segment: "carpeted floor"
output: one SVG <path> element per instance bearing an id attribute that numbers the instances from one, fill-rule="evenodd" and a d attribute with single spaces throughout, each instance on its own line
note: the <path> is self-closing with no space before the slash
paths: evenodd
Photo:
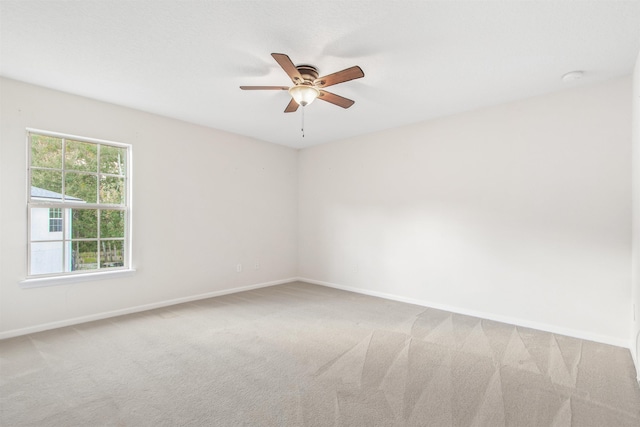
<path id="1" fill-rule="evenodd" d="M 640 426 L 640 394 L 629 350 L 538 331 L 302 283 L 291 283 L 0 341 L 0 426 L 329 426 Z"/>

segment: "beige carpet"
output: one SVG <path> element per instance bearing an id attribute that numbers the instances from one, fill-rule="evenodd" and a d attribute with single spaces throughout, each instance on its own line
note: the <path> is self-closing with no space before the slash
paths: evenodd
<path id="1" fill-rule="evenodd" d="M 292 283 L 0 341 L 0 425 L 7 426 L 398 426 L 422 425 L 445 426 L 640 426 L 640 395 L 629 350 L 431 309 L 302 283 Z"/>

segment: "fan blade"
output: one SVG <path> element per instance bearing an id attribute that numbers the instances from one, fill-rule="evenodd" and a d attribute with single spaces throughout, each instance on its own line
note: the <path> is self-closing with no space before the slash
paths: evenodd
<path id="1" fill-rule="evenodd" d="M 328 102 L 346 109 L 353 105 L 355 101 L 346 98 L 326 91 L 322 90 L 321 89 L 320 94 L 318 99 L 323 100 Z"/>
<path id="2" fill-rule="evenodd" d="M 316 79 L 314 83 L 319 88 L 326 87 L 348 81 L 364 77 L 364 73 L 359 66 L 354 66 L 347 69 Z"/>
<path id="3" fill-rule="evenodd" d="M 301 83 L 303 79 L 299 72 L 289 57 L 285 54 L 275 53 L 270 54 L 278 63 L 292 80 L 294 84 Z"/>
<path id="4" fill-rule="evenodd" d="M 282 86 L 240 86 L 240 89 L 245 90 L 288 90 L 289 88 L 290 87 Z"/>
<path id="5" fill-rule="evenodd" d="M 299 106 L 293 98 L 292 98 L 288 105 L 287 106 L 284 111 L 286 113 L 295 112 L 298 108 Z"/>

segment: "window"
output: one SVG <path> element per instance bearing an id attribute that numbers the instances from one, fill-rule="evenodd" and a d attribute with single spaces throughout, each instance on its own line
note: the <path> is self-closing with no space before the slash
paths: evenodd
<path id="1" fill-rule="evenodd" d="M 74 274 L 126 269 L 130 268 L 130 196 L 131 145 L 89 139 L 46 132 L 28 130 L 29 157 L 28 172 L 29 179 L 28 200 L 28 277 L 62 276 Z"/>
<path id="2" fill-rule="evenodd" d="M 49 208 L 49 232 L 62 232 L 62 208 Z"/>

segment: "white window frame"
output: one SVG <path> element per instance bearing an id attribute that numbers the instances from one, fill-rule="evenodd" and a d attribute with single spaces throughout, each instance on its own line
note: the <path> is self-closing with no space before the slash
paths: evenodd
<path id="1" fill-rule="evenodd" d="M 21 283 L 21 287 L 37 287 L 122 276 L 131 275 L 134 271 L 132 261 L 132 179 L 133 172 L 132 161 L 132 145 L 124 143 L 104 140 L 31 128 L 26 128 L 27 164 L 27 254 L 26 277 Z M 78 208 L 78 203 L 73 201 L 65 201 L 55 202 L 33 199 L 31 195 L 31 134 L 35 134 L 107 146 L 112 146 L 126 149 L 126 172 L 124 176 L 125 200 L 123 205 L 117 205 L 102 203 L 92 203 L 82 204 L 82 208 L 119 210 L 123 211 L 125 216 L 124 247 L 123 266 L 100 268 L 100 243 L 110 239 L 106 238 L 87 239 L 98 241 L 98 264 L 96 270 L 84 270 L 68 271 L 57 273 L 31 274 L 31 245 L 37 241 L 32 241 L 31 230 L 31 213 L 33 208 L 61 208 L 63 215 L 63 236 L 61 241 L 63 245 L 63 257 L 68 257 L 66 246 L 66 242 L 71 242 L 72 238 L 65 237 L 66 217 L 72 208 Z M 63 148 L 63 161 L 60 169 L 64 176 L 65 168 Z M 98 214 L 98 234 L 100 229 L 99 224 L 100 219 Z M 61 194 L 65 194 L 63 178 L 63 190 Z M 101 172 L 97 171 L 98 178 Z"/>

